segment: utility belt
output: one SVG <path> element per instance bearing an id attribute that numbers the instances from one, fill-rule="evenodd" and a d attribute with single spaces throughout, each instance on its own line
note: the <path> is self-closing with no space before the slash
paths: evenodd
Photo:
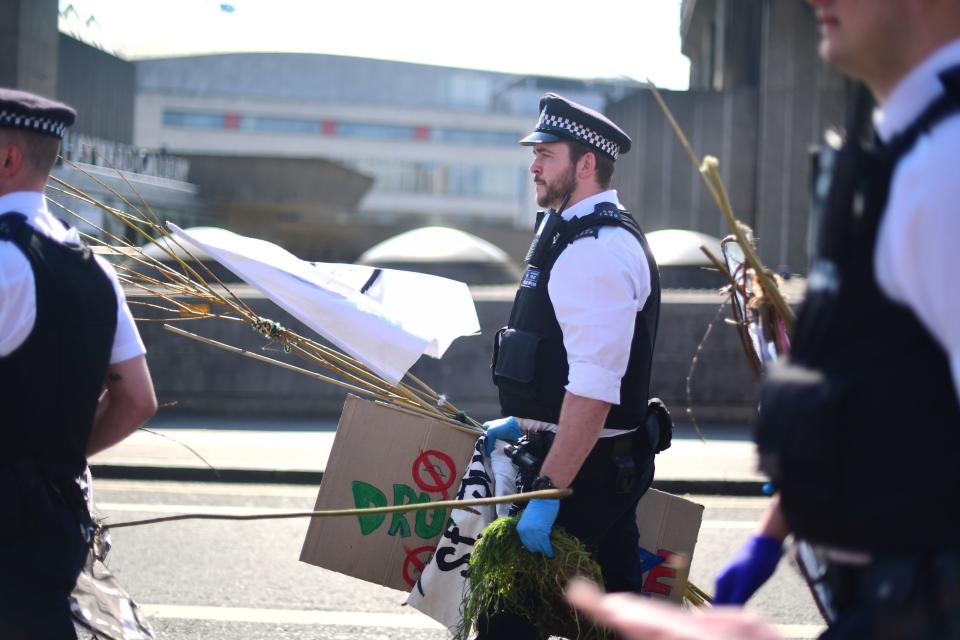
<path id="1" fill-rule="evenodd" d="M 15 539 L 43 530 L 58 511 L 68 511 L 78 518 L 80 526 L 79 533 L 88 544 L 92 542 L 95 527 L 78 480 L 80 473 L 71 465 L 41 463 L 32 458 L 21 458 L 16 460 L 0 462 L 0 484 L 7 496 L 0 504 L 1 521 L 8 523 L 0 533 L 0 539 L 11 536 Z"/>
<path id="2" fill-rule="evenodd" d="M 613 436 L 599 438 L 581 466 L 580 473 L 603 472 L 613 467 L 616 473 L 615 488 L 616 493 L 630 493 L 634 491 L 642 470 L 642 464 L 671 445 L 673 424 L 665 405 L 657 397 L 649 400 L 647 417 L 642 427 Z M 518 469 L 518 489 L 522 492 L 531 487 L 557 435 L 551 431 L 535 431 L 522 436 L 515 446 L 507 446 L 506 452 Z"/>
<path id="3" fill-rule="evenodd" d="M 616 493 L 631 493 L 635 488 L 638 480 L 639 460 L 653 456 L 645 437 L 639 429 L 619 435 L 599 439 L 582 464 L 580 473 L 589 473 L 596 470 L 609 469 L 612 465 L 616 472 Z M 549 431 L 530 432 L 521 437 L 515 446 L 509 446 L 504 450 L 518 468 L 517 478 L 519 492 L 529 491 L 555 439 L 556 433 Z"/>
<path id="4" fill-rule="evenodd" d="M 884 611 L 896 612 L 915 608 L 933 615 L 949 613 L 952 617 L 960 614 L 960 550 L 914 554 L 873 556 L 864 564 L 827 559 L 821 580 L 827 588 L 831 607 L 838 616 L 857 608 L 865 607 L 876 610 L 882 617 Z"/>

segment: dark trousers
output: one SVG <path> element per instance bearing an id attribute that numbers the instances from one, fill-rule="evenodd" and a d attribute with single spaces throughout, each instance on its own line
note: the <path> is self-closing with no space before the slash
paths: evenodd
<path id="1" fill-rule="evenodd" d="M 827 575 L 838 616 L 837 621 L 826 630 L 820 638 L 828 640 L 841 640 L 867 638 L 882 640 L 925 640 L 960 639 L 960 552 L 898 557 L 883 556 L 864 568 L 830 566 Z"/>
<path id="2" fill-rule="evenodd" d="M 89 548 L 84 539 L 78 514 L 61 501 L 58 493 L 51 490 L 41 478 L 28 473 L 17 473 L 13 470 L 0 468 L 5 496 L 0 502 L 0 556 L 3 566 L 0 582 L 0 638 L 7 640 L 73 640 L 77 638 L 70 611 L 68 598 L 74 587 Z"/>
<path id="3" fill-rule="evenodd" d="M 601 566 L 607 592 L 630 591 L 639 593 L 642 587 L 641 561 L 638 552 L 638 528 L 636 522 L 636 510 L 639 500 L 651 485 L 654 473 L 654 456 L 645 451 L 634 455 L 638 478 L 629 492 L 618 493 L 617 479 L 618 469 L 613 457 L 601 441 L 587 459 L 572 483 L 573 495 L 561 501 L 559 513 L 554 526 L 562 527 L 581 541 Z M 489 617 L 480 615 L 477 640 L 531 640 L 545 638 L 527 619 L 507 611 Z"/>

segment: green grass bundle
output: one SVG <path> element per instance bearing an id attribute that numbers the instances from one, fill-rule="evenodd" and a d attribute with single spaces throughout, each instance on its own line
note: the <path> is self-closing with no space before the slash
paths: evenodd
<path id="1" fill-rule="evenodd" d="M 518 517 L 498 518 L 484 529 L 471 554 L 469 572 L 462 608 L 462 620 L 456 635 L 457 640 L 466 640 L 479 617 L 507 610 L 527 618 L 544 634 L 589 640 L 601 640 L 607 637 L 604 629 L 579 616 L 564 600 L 563 591 L 570 579 L 579 575 L 602 585 L 601 569 L 579 540 L 559 527 L 555 527 L 551 535 L 554 557 L 549 559 L 543 554 L 530 552 L 524 548 L 516 531 Z"/>

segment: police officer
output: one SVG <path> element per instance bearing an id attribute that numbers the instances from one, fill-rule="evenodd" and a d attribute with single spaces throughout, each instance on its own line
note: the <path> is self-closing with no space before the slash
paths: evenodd
<path id="1" fill-rule="evenodd" d="M 527 444 L 543 462 L 537 477 L 524 488 L 539 489 L 573 487 L 574 495 L 566 500 L 540 499 L 531 501 L 523 511 L 516 529 L 525 548 L 532 552 L 554 555 L 549 536 L 555 525 L 578 537 L 600 562 L 608 591 L 640 591 L 642 570 L 637 551 L 638 532 L 634 516 L 637 502 L 653 481 L 655 442 L 651 442 L 644 425 L 647 415 L 650 370 L 659 313 L 660 293 L 658 269 L 639 225 L 622 207 L 610 184 L 617 155 L 629 151 L 631 140 L 617 125 L 599 113 L 551 92 L 540 100 L 540 115 L 535 131 L 519 142 L 532 148 L 534 158 L 531 166 L 538 205 L 550 208 L 541 218 L 507 326 L 496 335 L 493 374 L 505 418 L 486 424 L 488 454 L 498 440 L 516 441 L 525 431 Z M 508 612 L 479 620 L 480 638 L 531 638 L 539 636 L 527 621 Z"/>
<path id="2" fill-rule="evenodd" d="M 0 391 L 2 452 L 0 456 L 0 484 L 5 492 L 0 504 L 0 554 L 3 558 L 3 578 L 0 582 L 0 638 L 76 638 L 67 601 L 90 546 L 91 522 L 76 479 L 85 471 L 87 457 L 123 439 L 156 412 L 156 402 L 142 344 L 113 269 L 81 243 L 78 232 L 50 214 L 44 196 L 45 184 L 54 165 L 65 128 L 75 121 L 75 111 L 66 105 L 19 90 L 0 88 Z"/>
<path id="3" fill-rule="evenodd" d="M 960 246 L 960 187 L 955 164 L 960 145 L 960 4 L 954 0 L 811 0 L 820 29 L 820 54 L 825 60 L 868 86 L 878 104 L 872 118 L 879 141 L 862 145 L 851 126 L 843 149 L 820 158 L 833 172 L 819 179 L 815 202 L 820 218 L 818 249 L 793 340 L 791 363 L 772 372 L 764 384 L 757 434 L 762 463 L 780 489 L 760 531 L 718 577 L 717 602 L 742 603 L 773 573 L 788 531 L 807 542 L 824 566 L 823 582 L 830 594 L 822 606 L 832 623 L 824 637 L 960 638 L 960 379 Z"/>

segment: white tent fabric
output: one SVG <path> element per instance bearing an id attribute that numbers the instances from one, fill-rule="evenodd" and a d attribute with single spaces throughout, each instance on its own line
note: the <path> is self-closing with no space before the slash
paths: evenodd
<path id="1" fill-rule="evenodd" d="M 178 239 L 206 252 L 289 313 L 392 384 L 397 384 L 422 353 L 439 359 L 457 337 L 477 334 L 480 328 L 473 301 L 466 284 L 436 276 L 357 265 L 305 262 L 275 244 L 226 231 L 201 239 L 169 222 L 168 226 Z"/>

